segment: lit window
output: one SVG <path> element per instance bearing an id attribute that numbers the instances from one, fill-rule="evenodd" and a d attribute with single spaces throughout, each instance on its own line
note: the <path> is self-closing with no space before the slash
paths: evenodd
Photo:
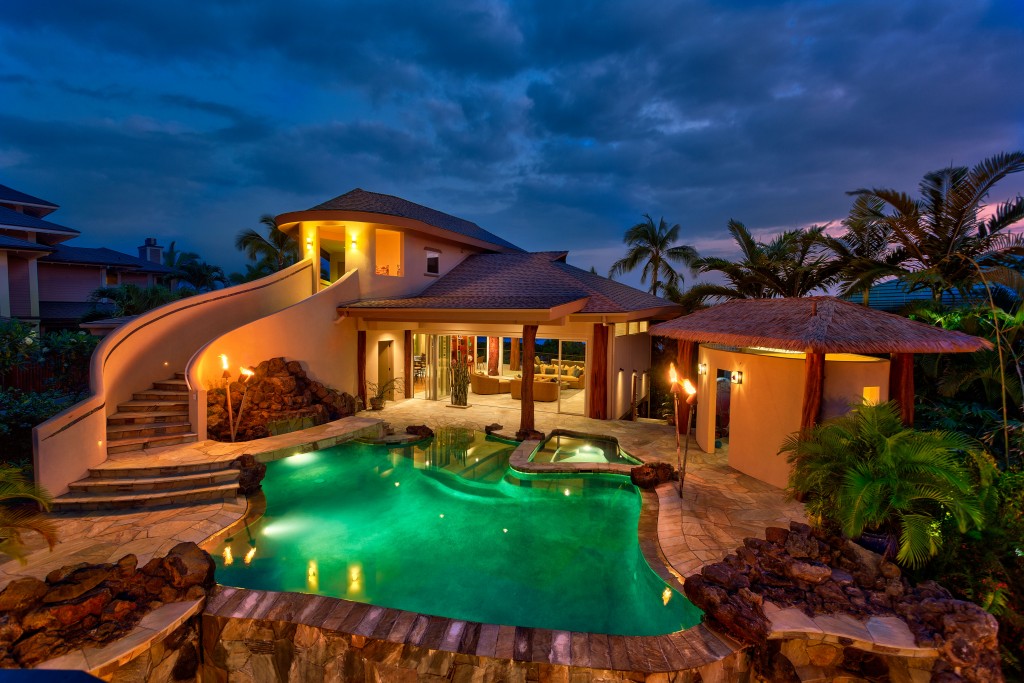
<path id="1" fill-rule="evenodd" d="M 118 275 L 116 271 L 112 271 L 108 270 L 105 276 L 105 284 L 108 286 L 118 286 Z"/>
<path id="2" fill-rule="evenodd" d="M 615 337 L 626 335 L 628 330 L 628 325 L 625 323 L 615 323 Z"/>
<path id="3" fill-rule="evenodd" d="M 375 232 L 375 274 L 385 276 L 403 276 L 402 264 L 403 244 L 402 233 L 397 231 L 378 228 Z"/>
<path id="4" fill-rule="evenodd" d="M 628 334 L 632 335 L 639 333 L 639 324 L 636 322 L 629 322 L 628 325 Z"/>
<path id="5" fill-rule="evenodd" d="M 640 333 L 644 333 L 648 332 L 649 326 L 649 322 L 647 321 L 640 321 L 639 324 L 639 331 Z"/>
<path id="6" fill-rule="evenodd" d="M 426 249 L 426 274 L 436 275 L 439 274 L 439 270 L 440 252 L 432 249 Z"/>

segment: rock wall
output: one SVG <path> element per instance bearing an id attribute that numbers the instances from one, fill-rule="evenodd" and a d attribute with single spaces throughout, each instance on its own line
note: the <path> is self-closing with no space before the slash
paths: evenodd
<path id="1" fill-rule="evenodd" d="M 199 626 L 201 617 L 195 616 L 187 621 L 163 639 L 152 644 L 147 651 L 123 665 L 98 674 L 101 679 L 115 683 L 160 683 L 192 681 L 199 681 L 201 672 Z"/>
<path id="2" fill-rule="evenodd" d="M 60 568 L 49 573 L 44 580 L 25 578 L 11 581 L 0 594 L 0 668 L 28 668 L 83 646 L 110 643 L 131 630 L 146 613 L 165 603 L 203 598 L 214 585 L 214 564 L 210 556 L 193 543 L 182 543 L 172 548 L 166 557 L 153 559 L 138 569 L 136 555 L 127 555 L 115 563 L 94 565 L 84 563 Z"/>
<path id="3" fill-rule="evenodd" d="M 977 605 L 955 599 L 943 588 L 931 580 L 913 587 L 894 564 L 848 540 L 827 535 L 804 524 L 792 523 L 790 529 L 767 528 L 764 539 L 749 538 L 722 562 L 706 565 L 700 573 L 687 578 L 683 587 L 688 598 L 705 612 L 707 619 L 735 637 L 754 646 L 754 661 L 760 664 L 762 676 L 770 680 L 787 680 L 777 655 L 781 644 L 767 640 L 773 626 L 765 611 L 765 602 L 781 608 L 796 607 L 808 615 L 847 615 L 860 619 L 881 616 L 897 616 L 907 624 L 919 647 L 937 649 L 938 659 L 931 671 L 932 681 L 998 682 L 1003 680 L 997 643 L 998 625 L 995 618 Z M 848 648 L 837 653 L 821 651 L 822 658 L 837 674 L 875 678 L 889 668 L 885 660 Z"/>
<path id="4" fill-rule="evenodd" d="M 287 361 L 282 357 L 261 362 L 255 369 L 254 375 L 243 382 L 237 380 L 229 383 L 233 415 L 236 420 L 236 441 L 245 441 L 270 436 L 273 423 L 293 422 L 298 428 L 312 426 L 352 415 L 356 412 L 356 399 L 347 393 L 340 393 L 308 377 L 298 361 Z M 227 408 L 227 391 L 225 387 L 213 387 L 208 391 L 208 438 L 223 441 L 230 441 L 230 423 Z"/>

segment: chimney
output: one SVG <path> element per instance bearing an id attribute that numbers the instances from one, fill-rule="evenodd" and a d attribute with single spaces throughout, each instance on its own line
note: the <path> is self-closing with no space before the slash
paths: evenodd
<path id="1" fill-rule="evenodd" d="M 138 247 L 139 258 L 149 262 L 162 265 L 163 261 L 163 247 L 157 244 L 156 238 L 149 237 L 145 239 L 145 242 L 143 246 Z"/>

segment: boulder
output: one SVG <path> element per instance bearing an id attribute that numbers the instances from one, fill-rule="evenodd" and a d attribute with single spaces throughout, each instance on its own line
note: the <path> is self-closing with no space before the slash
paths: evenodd
<path id="1" fill-rule="evenodd" d="M 406 427 L 406 434 L 414 435 L 421 439 L 430 438 L 434 436 L 434 431 L 426 425 L 410 425 Z"/>
<path id="2" fill-rule="evenodd" d="M 266 465 L 256 460 L 252 454 L 244 454 L 229 463 L 229 467 L 239 469 L 239 493 L 248 496 L 256 494 L 261 488 L 261 483 L 265 476 L 266 472 Z"/>
<path id="3" fill-rule="evenodd" d="M 35 578 L 22 578 L 10 582 L 0 594 L 0 614 L 7 613 L 15 613 L 23 611 L 34 604 L 47 593 L 48 588 L 46 583 Z"/>
<path id="4" fill-rule="evenodd" d="M 213 587 L 214 579 L 214 562 L 210 556 L 193 542 L 183 542 L 173 547 L 162 561 L 162 565 L 167 574 L 171 586 L 178 589 L 186 589 L 197 584 L 207 588 Z"/>
<path id="5" fill-rule="evenodd" d="M 503 429 L 503 425 L 497 423 L 493 423 L 484 427 L 485 432 L 487 435 L 491 435 L 501 431 Z"/>

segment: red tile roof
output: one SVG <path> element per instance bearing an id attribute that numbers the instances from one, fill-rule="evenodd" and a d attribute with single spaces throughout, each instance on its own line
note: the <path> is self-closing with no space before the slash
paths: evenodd
<path id="1" fill-rule="evenodd" d="M 345 306 L 350 308 L 493 309 L 546 309 L 585 298 L 589 299 L 580 313 L 623 313 L 676 306 L 673 303 L 629 286 L 569 265 L 565 261 L 566 252 L 535 252 L 537 253 L 479 254 L 470 256 L 418 295 L 413 297 L 363 300 Z"/>
<path id="2" fill-rule="evenodd" d="M 474 223 L 395 196 L 371 192 L 357 188 L 349 192 L 311 208 L 310 211 L 322 210 L 355 211 L 381 214 L 412 219 L 461 235 L 473 238 L 499 247 L 503 250 L 523 251 L 521 248 L 497 236 Z"/>

